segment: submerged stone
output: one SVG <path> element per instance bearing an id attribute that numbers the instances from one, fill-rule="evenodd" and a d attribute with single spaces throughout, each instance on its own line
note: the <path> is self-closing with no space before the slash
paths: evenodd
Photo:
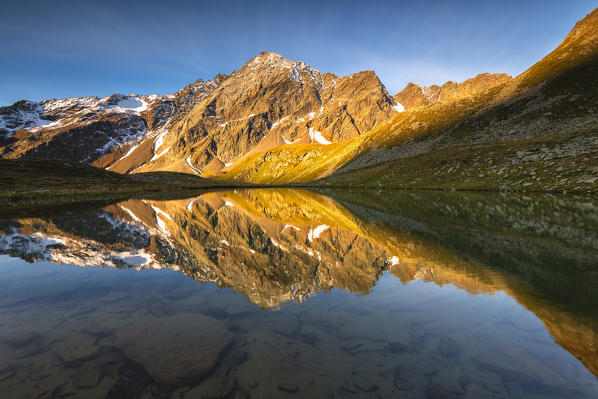
<path id="1" fill-rule="evenodd" d="M 121 399 L 139 397 L 151 381 L 150 380 L 145 370 L 140 365 L 129 362 L 121 371 L 118 379 L 110 389 L 106 395 L 105 399 Z"/>
<path id="2" fill-rule="evenodd" d="M 215 368 L 223 350 L 231 343 L 233 336 L 224 326 L 222 322 L 211 317 L 197 314 L 180 314 L 134 324 L 115 332 L 115 346 L 123 350 L 126 357 L 142 365 L 152 378 L 158 383 L 173 386 L 180 386 L 201 380 L 211 373 Z"/>
<path id="3" fill-rule="evenodd" d="M 408 370 L 404 369 L 404 368 L 400 366 L 396 368 L 393 382 L 395 386 L 398 390 L 405 391 L 410 391 L 414 389 L 413 378 L 414 380 L 414 374 Z"/>
<path id="4" fill-rule="evenodd" d="M 73 384 L 78 388 L 89 388 L 96 387 L 100 381 L 101 375 L 100 370 L 92 365 L 87 363 L 78 369 L 73 378 Z"/>
<path id="5" fill-rule="evenodd" d="M 542 380 L 540 377 L 517 370 L 504 368 L 499 366 L 481 361 L 475 361 L 477 367 L 480 371 L 484 371 L 495 374 L 500 377 L 502 381 L 514 382 L 522 386 L 527 387 L 537 387 L 542 385 Z"/>
<path id="6" fill-rule="evenodd" d="M 421 357 L 416 361 L 414 366 L 416 370 L 420 372 L 424 375 L 426 376 L 430 376 L 436 373 L 437 369 L 436 366 L 433 361 L 425 357 Z"/>
<path id="7" fill-rule="evenodd" d="M 426 394 L 428 399 L 455 399 L 458 397 L 452 393 L 445 388 L 441 385 L 437 383 L 429 383 L 426 387 Z"/>
<path id="8" fill-rule="evenodd" d="M 360 390 L 364 392 L 372 392 L 378 389 L 377 385 L 375 384 L 368 378 L 360 376 L 356 376 L 354 380 L 355 384 L 356 387 Z"/>
<path id="9" fill-rule="evenodd" d="M 3 367 L 5 368 L 0 368 L 0 382 L 5 380 L 14 376 L 14 372 L 12 368 L 10 367 Z"/>
<path id="10" fill-rule="evenodd" d="M 300 326 L 299 322 L 297 318 L 293 316 L 281 315 L 277 315 L 273 319 L 265 323 L 267 325 L 276 333 L 289 338 L 296 338 L 299 334 L 300 330 Z"/>
<path id="11" fill-rule="evenodd" d="M 38 342 L 42 338 L 39 334 L 35 332 L 20 332 L 18 333 L 12 334 L 4 339 L 11 347 L 16 348 L 22 348 L 33 344 Z"/>
<path id="12" fill-rule="evenodd" d="M 88 359 L 93 357 L 98 353 L 100 348 L 95 343 L 95 337 L 91 336 L 92 335 L 82 333 L 75 336 L 67 337 L 55 344 L 54 349 L 59 357 L 65 362 L 69 362 Z"/>
<path id="13" fill-rule="evenodd" d="M 297 385 L 293 384 L 289 384 L 283 383 L 282 384 L 278 384 L 278 389 L 285 392 L 290 393 L 297 393 L 299 389 Z"/>
<path id="14" fill-rule="evenodd" d="M 456 341 L 449 337 L 443 336 L 440 340 L 438 346 L 438 350 L 441 355 L 446 356 L 454 356 L 460 352 L 460 348 Z"/>
<path id="15" fill-rule="evenodd" d="M 498 393 L 502 392 L 502 378 L 498 375 L 494 373 L 486 372 L 482 372 L 480 379 L 483 387 L 489 391 L 494 393 Z"/>
<path id="16" fill-rule="evenodd" d="M 394 341 L 390 341 L 392 342 L 389 342 L 389 352 L 393 354 L 401 354 L 407 352 L 408 352 L 408 347 L 399 342 Z"/>

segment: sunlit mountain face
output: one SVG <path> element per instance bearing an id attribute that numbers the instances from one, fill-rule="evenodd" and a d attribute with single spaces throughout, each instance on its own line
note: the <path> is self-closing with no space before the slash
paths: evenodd
<path id="1" fill-rule="evenodd" d="M 174 200 L 132 199 L 98 209 L 75 211 L 65 209 L 0 221 L 0 338 L 0 392 L 15 392 L 14 397 L 156 397 L 173 398 L 328 397 L 534 398 L 591 397 L 598 395 L 598 291 L 598 224 L 595 198 L 580 196 L 534 196 L 436 192 L 343 191 L 315 192 L 291 189 L 247 189 L 204 193 L 194 197 Z"/>

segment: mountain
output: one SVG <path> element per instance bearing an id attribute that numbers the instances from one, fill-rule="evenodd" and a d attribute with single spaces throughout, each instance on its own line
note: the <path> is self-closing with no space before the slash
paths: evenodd
<path id="1" fill-rule="evenodd" d="M 449 81 L 441 86 L 435 85 L 427 87 L 410 82 L 406 87 L 394 96 L 398 103 L 402 105 L 405 110 L 438 102 L 444 102 L 461 97 L 468 97 L 480 92 L 485 91 L 493 87 L 509 81 L 513 78 L 503 73 L 489 74 L 491 73 L 483 73 L 461 83 Z"/>
<path id="2" fill-rule="evenodd" d="M 145 119 L 141 116 L 148 113 L 148 108 L 159 100 L 158 96 L 113 95 L 105 98 L 89 97 L 58 100 L 45 100 L 39 103 L 20 101 L 8 107 L 0 107 L 0 134 L 0 152 L 4 158 L 59 158 L 87 162 L 91 162 L 115 147 L 143 136 L 147 131 Z"/>
<path id="3" fill-rule="evenodd" d="M 346 184 L 348 179 L 361 180 L 367 175 L 367 180 L 375 185 L 471 189 L 475 188 L 513 190 L 598 191 L 598 169 L 598 117 L 596 111 L 598 103 L 598 9 L 577 24 L 557 48 L 540 61 L 512 80 L 467 99 L 457 99 L 444 104 L 440 103 L 412 110 L 394 119 L 392 123 L 365 138 L 368 149 L 339 170 L 348 174 L 331 177 L 331 182 Z"/>
<path id="4" fill-rule="evenodd" d="M 598 9 L 577 23 L 561 44 L 551 53 L 514 79 L 504 74 L 481 74 L 462 83 L 448 82 L 440 86 L 425 87 L 411 84 L 392 98 L 373 71 L 366 71 L 343 77 L 320 72 L 302 62 L 294 62 L 274 53 L 261 53 L 229 76 L 219 74 L 211 81 L 198 80 L 174 94 L 163 96 L 115 95 L 100 99 L 95 97 L 35 102 L 22 101 L 0 109 L 0 155 L 5 158 L 65 158 L 84 162 L 116 172 L 178 171 L 227 181 L 268 184 L 305 183 L 328 186 L 395 187 L 463 189 L 571 191 L 598 191 L 598 115 Z"/>
<path id="5" fill-rule="evenodd" d="M 226 172 L 221 178 L 264 183 L 306 182 L 326 178 L 314 184 L 328 186 L 393 187 L 464 189 L 578 191 L 598 191 L 598 140 L 597 136 L 598 118 L 595 111 L 598 107 L 598 9 L 576 24 L 566 38 L 553 52 L 518 76 L 479 93 L 412 108 L 396 115 L 389 121 L 378 125 L 366 134 L 336 145 L 295 148 L 279 148 L 253 155 Z"/>
<path id="6" fill-rule="evenodd" d="M 219 75 L 207 82 L 199 80 L 172 95 L 161 96 L 115 95 L 101 99 L 96 97 L 47 100 L 37 103 L 22 101 L 0 109 L 0 127 L 4 132 L 0 145 L 0 155 L 9 158 L 66 158 L 89 163 L 121 173 L 161 170 L 197 173 L 220 170 L 249 154 L 285 144 L 335 143 L 360 136 L 398 112 L 396 102 L 388 93 L 374 72 L 366 71 L 343 77 L 322 73 L 302 62 L 292 62 L 275 53 L 265 52 L 257 56 L 229 76 Z"/>
<path id="7" fill-rule="evenodd" d="M 144 96 L 115 94 L 105 98 L 89 97 L 44 100 L 39 103 L 22 100 L 8 107 L 0 107 L 0 154 L 5 158 L 55 158 L 73 160 L 105 166 L 109 161 L 98 162 L 99 158 L 108 154 L 120 157 L 123 151 L 135 144 L 157 135 L 175 121 L 197 102 L 213 90 L 220 77 L 216 77 L 214 81 L 206 82 L 199 80 L 191 84 L 172 95 L 160 96 L 156 95 Z"/>

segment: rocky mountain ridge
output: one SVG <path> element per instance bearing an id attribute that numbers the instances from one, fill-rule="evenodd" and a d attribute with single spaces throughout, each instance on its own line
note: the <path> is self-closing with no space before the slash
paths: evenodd
<path id="1" fill-rule="evenodd" d="M 275 53 L 262 53 L 251 60 L 241 68 L 219 82 L 212 92 L 198 102 L 154 142 L 154 150 L 150 152 L 140 146 L 128 156 L 115 162 L 111 170 L 126 172 L 130 171 L 169 170 L 201 173 L 220 170 L 227 167 L 252 152 L 266 150 L 280 145 L 311 143 L 328 144 L 342 141 L 363 134 L 376 124 L 389 119 L 393 112 L 395 103 L 375 74 L 367 71 L 341 78 L 331 74 L 323 74 L 302 62 L 292 62 Z"/>
<path id="2" fill-rule="evenodd" d="M 410 82 L 398 93 L 394 97 L 406 110 L 416 107 L 429 105 L 433 103 L 444 102 L 461 97 L 468 97 L 477 93 L 485 91 L 503 83 L 510 81 L 513 78 L 507 74 L 501 73 L 482 73 L 461 83 L 449 81 L 440 86 L 436 85 L 432 85 L 427 87 Z"/>
<path id="3" fill-rule="evenodd" d="M 69 158 L 123 173 L 138 171 L 166 170 L 193 173 L 221 170 L 249 153 L 282 145 L 311 143 L 330 144 L 362 135 L 400 110 L 394 99 L 388 93 L 374 72 L 366 71 L 343 77 L 321 72 L 302 62 L 293 62 L 275 53 L 265 52 L 253 58 L 241 68 L 230 75 L 218 75 L 211 81 L 199 80 L 171 95 L 160 96 L 116 95 L 103 98 L 91 97 L 47 100 L 37 103 L 22 101 L 0 109 L 0 155 L 9 158 Z"/>
<path id="4" fill-rule="evenodd" d="M 261 53 L 229 76 L 219 75 L 210 81 L 198 81 L 170 96 L 115 96 L 104 99 L 77 99 L 77 105 L 59 101 L 38 104 L 23 102 L 0 109 L 0 125 L 5 133 L 0 140 L 0 155 L 9 158 L 70 158 L 121 173 L 156 171 L 177 171 L 225 180 L 267 184 L 304 183 L 330 176 L 323 184 L 432 187 L 475 189 L 521 189 L 592 191 L 596 182 L 593 162 L 580 169 L 573 165 L 594 151 L 594 133 L 598 123 L 595 113 L 596 95 L 597 9 L 580 22 L 554 51 L 514 79 L 502 74 L 481 74 L 462 83 L 448 82 L 441 86 L 426 87 L 410 84 L 394 97 L 390 96 L 374 72 L 366 71 L 344 77 L 318 71 L 302 62 L 294 62 L 274 53 Z M 423 155 L 443 165 L 454 160 L 458 164 L 445 168 L 422 169 Z M 527 161 L 522 163 L 520 157 L 534 158 L 540 147 L 544 153 L 527 177 Z M 76 117 L 65 117 L 53 108 L 61 109 L 78 111 Z M 423 179 L 405 172 L 395 173 L 401 165 L 407 165 L 408 172 L 425 175 Z M 565 136 L 575 137 L 575 145 L 562 145 Z M 388 165 L 382 172 L 364 170 L 377 165 Z M 541 180 L 537 171 L 548 171 L 549 177 Z M 488 171 L 479 161 L 490 162 Z M 494 153 L 500 164 L 487 156 Z"/>
<path id="5" fill-rule="evenodd" d="M 222 175 L 222 179 L 274 184 L 294 182 L 328 186 L 388 188 L 401 187 L 421 188 L 507 190 L 597 191 L 595 175 L 597 166 L 592 156 L 598 120 L 595 110 L 597 103 L 598 41 L 596 37 L 597 9 L 576 25 L 564 41 L 552 52 L 517 77 L 473 95 L 414 107 L 395 115 L 390 121 L 379 124 L 368 133 L 337 145 L 296 148 L 279 148 L 253 155 Z M 575 139 L 576 145 L 566 144 L 567 137 Z"/>

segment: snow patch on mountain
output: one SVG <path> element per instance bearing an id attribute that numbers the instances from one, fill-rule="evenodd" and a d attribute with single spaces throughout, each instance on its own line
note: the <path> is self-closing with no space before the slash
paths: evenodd
<path id="1" fill-rule="evenodd" d="M 192 208 L 195 203 L 201 198 L 199 197 L 200 198 L 195 198 L 189 201 L 187 205 L 186 206 L 186 210 L 190 212 L 192 211 Z"/>
<path id="2" fill-rule="evenodd" d="M 29 107 L 22 109 L 16 109 L 10 110 L 9 107 L 4 107 L 0 109 L 0 128 L 8 131 L 7 136 L 11 136 L 16 130 L 25 129 L 32 131 L 42 128 L 59 127 L 62 123 L 58 120 L 46 119 L 49 117 L 44 114 L 43 106 L 37 103 L 29 103 Z"/>
<path id="3" fill-rule="evenodd" d="M 301 79 L 300 73 L 298 65 L 294 64 L 292 68 L 291 67 L 290 75 L 295 81 L 301 84 L 303 83 Z"/>
<path id="4" fill-rule="evenodd" d="M 0 129 L 7 131 L 9 136 L 22 129 L 32 133 L 44 129 L 74 126 L 80 127 L 113 115 L 126 115 L 137 116 L 163 97 L 156 95 L 145 96 L 116 94 L 108 97 L 100 98 L 94 96 L 88 97 L 77 97 L 62 99 L 52 99 L 39 102 L 20 101 L 8 107 L 0 107 Z M 101 151 L 105 151 L 116 145 L 120 145 L 133 139 L 129 133 L 127 137 L 120 138 L 107 144 Z M 134 129 L 139 133 L 140 129 L 137 125 Z"/>
<path id="5" fill-rule="evenodd" d="M 293 144 L 301 140 L 300 138 L 293 141 L 289 141 L 289 140 L 285 138 L 285 136 L 281 134 L 282 135 L 280 135 L 284 143 L 288 145 L 289 144 Z"/>
<path id="6" fill-rule="evenodd" d="M 151 207 L 157 215 L 158 214 L 159 214 L 167 218 L 168 220 L 173 221 L 173 219 L 168 214 L 157 207 L 153 205 L 151 205 Z"/>
<path id="7" fill-rule="evenodd" d="M 60 237 L 37 232 L 30 235 L 23 234 L 15 229 L 13 233 L 0 237 L 0 253 L 8 253 L 36 261 L 49 261 L 54 263 L 84 266 L 93 265 L 97 266 L 130 267 L 136 268 L 147 267 L 160 268 L 161 266 L 151 255 L 141 250 L 133 250 L 116 252 L 108 250 L 92 240 L 82 242 L 65 237 Z"/>
<path id="8" fill-rule="evenodd" d="M 141 252 L 133 251 L 135 252 L 126 251 L 115 254 L 112 259 L 117 263 L 121 263 L 130 267 L 138 268 L 144 266 L 152 261 L 152 257 L 148 254 Z"/>
<path id="9" fill-rule="evenodd" d="M 168 231 L 164 222 L 158 215 L 155 215 L 155 217 L 156 223 L 161 231 L 166 234 L 170 234 Z"/>
<path id="10" fill-rule="evenodd" d="M 405 110 L 404 106 L 400 103 L 397 103 L 397 105 L 393 105 L 392 108 L 396 111 L 400 113 L 405 111 Z"/>
<path id="11" fill-rule="evenodd" d="M 286 247 L 279 243 L 277 241 L 270 237 L 270 242 L 275 246 L 286 252 L 288 252 L 288 249 Z"/>
<path id="12" fill-rule="evenodd" d="M 138 142 L 130 147 L 126 154 L 119 158 L 115 163 L 120 161 L 126 158 L 139 146 L 140 142 L 138 139 Z M 110 165 L 105 169 L 109 170 L 114 164 Z"/>
<path id="13" fill-rule="evenodd" d="M 132 96 L 124 98 L 116 103 L 116 105 L 109 105 L 108 108 L 114 112 L 123 113 L 133 113 L 138 115 L 147 109 L 149 104 L 141 98 Z"/>
<path id="14" fill-rule="evenodd" d="M 300 231 L 300 228 L 297 227 L 293 225 L 287 224 L 286 224 L 281 231 L 281 234 L 285 232 L 284 231 L 290 228 L 293 229 L 297 230 L 295 231 Z"/>
<path id="15" fill-rule="evenodd" d="M 186 164 L 194 171 L 201 174 L 203 173 L 203 170 L 197 167 L 192 164 L 190 156 L 185 159 Z"/>
<path id="16" fill-rule="evenodd" d="M 170 150 L 171 146 L 169 146 L 161 152 L 157 154 L 154 154 L 152 158 L 151 157 L 150 162 L 152 162 L 156 160 L 166 153 Z"/>
<path id="17" fill-rule="evenodd" d="M 308 234 L 308 241 L 311 242 L 315 239 L 319 238 L 322 233 L 327 230 L 330 226 L 323 224 L 324 225 L 320 225 L 315 228 L 311 229 L 310 230 Z"/>
<path id="18" fill-rule="evenodd" d="M 271 125 L 270 130 L 274 129 L 286 120 L 288 119 L 288 116 L 286 116 L 275 122 Z"/>
<path id="19" fill-rule="evenodd" d="M 110 137 L 108 141 L 101 147 L 95 151 L 100 154 L 104 154 L 108 152 L 112 149 L 127 143 L 138 141 L 147 133 L 147 129 L 143 120 L 140 120 L 135 123 L 133 123 L 130 129 L 121 129 L 119 134 Z M 127 156 L 130 154 L 128 152 Z"/>
<path id="20" fill-rule="evenodd" d="M 143 224 L 143 223 L 131 210 L 126 207 L 122 205 L 119 205 L 120 208 L 124 211 L 136 222 Z"/>
<path id="21" fill-rule="evenodd" d="M 321 89 L 323 89 L 323 81 L 321 72 L 313 68 L 301 61 L 292 63 L 290 70 L 289 76 L 294 80 L 300 84 L 303 85 L 302 75 L 306 75 L 306 77 L 310 79 Z"/>
<path id="22" fill-rule="evenodd" d="M 315 130 L 310 127 L 309 129 L 308 127 L 308 133 L 311 140 L 314 141 L 314 139 L 317 143 L 328 145 L 333 143 L 324 138 L 321 132 Z"/>

